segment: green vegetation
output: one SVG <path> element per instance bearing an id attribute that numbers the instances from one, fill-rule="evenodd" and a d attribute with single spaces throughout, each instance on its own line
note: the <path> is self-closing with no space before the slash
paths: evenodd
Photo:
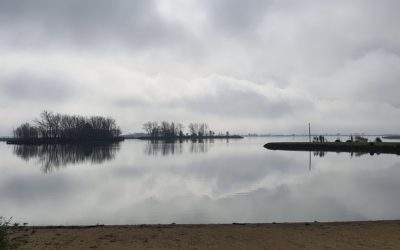
<path id="1" fill-rule="evenodd" d="M 11 222 L 11 218 L 8 220 L 1 216 L 0 217 L 0 249 L 9 249 L 13 246 L 12 245 L 9 238 L 9 227 Z"/>

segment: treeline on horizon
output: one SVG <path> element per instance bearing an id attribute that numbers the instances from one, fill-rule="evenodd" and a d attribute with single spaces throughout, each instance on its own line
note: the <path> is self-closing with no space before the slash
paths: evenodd
<path id="1" fill-rule="evenodd" d="M 185 128 L 183 124 L 179 123 L 170 122 L 164 121 L 160 122 L 150 122 L 150 121 L 143 124 L 143 128 L 149 137 L 156 138 L 161 138 L 159 137 L 168 138 L 174 138 L 193 137 L 200 138 L 220 136 L 230 136 L 228 131 L 224 134 L 220 132 L 217 136 L 214 131 L 210 129 L 206 123 L 190 123 L 187 128 L 189 129 L 185 133 Z"/>
<path id="2" fill-rule="evenodd" d="M 40 138 L 47 139 L 68 139 L 72 140 L 79 139 L 104 139 L 117 137 L 121 135 L 121 131 L 113 118 L 98 116 L 94 116 L 86 117 L 78 115 L 72 115 L 55 113 L 44 110 L 40 115 L 40 118 L 34 120 L 34 126 L 27 122 L 20 125 L 20 126 L 13 130 L 13 137 L 19 139 L 36 139 Z"/>

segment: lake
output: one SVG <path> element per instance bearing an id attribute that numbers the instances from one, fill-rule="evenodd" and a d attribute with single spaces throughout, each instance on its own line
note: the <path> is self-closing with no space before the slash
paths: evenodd
<path id="1" fill-rule="evenodd" d="M 271 151 L 262 147 L 266 142 L 281 141 L 307 140 L 307 137 L 257 137 L 238 140 L 219 140 L 199 142 L 166 143 L 135 140 L 126 140 L 118 144 L 69 146 L 15 146 L 0 142 L 0 216 L 13 217 L 13 222 L 26 222 L 32 225 L 138 224 L 201 223 L 245 223 L 325 221 L 379 220 L 400 218 L 400 157 L 395 155 L 352 155 L 348 153 L 311 153 L 305 152 Z"/>

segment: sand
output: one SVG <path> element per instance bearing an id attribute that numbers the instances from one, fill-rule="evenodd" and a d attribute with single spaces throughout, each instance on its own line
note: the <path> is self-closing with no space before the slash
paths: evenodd
<path id="1" fill-rule="evenodd" d="M 374 222 L 296 223 L 248 224 L 210 225 L 160 225 L 114 226 L 66 227 L 21 227 L 12 229 L 11 238 L 18 245 L 18 249 L 400 249 L 400 221 L 378 221 Z"/>

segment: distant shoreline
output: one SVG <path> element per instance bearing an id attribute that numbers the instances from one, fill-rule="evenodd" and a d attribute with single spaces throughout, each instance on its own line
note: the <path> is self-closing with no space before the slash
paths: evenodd
<path id="1" fill-rule="evenodd" d="M 56 144 L 61 144 L 90 143 L 113 142 L 118 142 L 122 141 L 126 139 L 133 139 L 155 141 L 169 141 L 192 140 L 203 140 L 226 139 L 243 139 L 244 137 L 237 135 L 231 135 L 229 136 L 223 135 L 219 136 L 190 136 L 168 137 L 164 137 L 140 136 L 138 137 L 122 136 L 110 138 L 91 138 L 87 139 L 87 138 L 82 139 L 78 138 L 70 139 L 72 138 L 31 138 L 27 139 L 11 138 L 5 138 L 4 140 L 7 144 L 18 145 L 33 145 Z"/>
<path id="2" fill-rule="evenodd" d="M 198 140 L 217 139 L 241 139 L 245 138 L 239 135 L 231 135 L 227 136 L 225 135 L 217 136 L 219 135 L 215 136 L 184 136 L 168 137 L 162 136 L 158 137 L 146 136 L 142 136 L 136 137 L 136 139 L 143 140 L 151 140 L 158 141 L 156 140 L 163 141 L 169 141 L 188 140 Z"/>
<path id="3" fill-rule="evenodd" d="M 372 154 L 377 153 L 400 154 L 400 143 L 392 142 L 272 142 L 264 145 L 264 147 L 270 150 L 275 150 L 298 151 L 315 151 L 338 152 L 363 152 Z"/>
<path id="4" fill-rule="evenodd" d="M 391 135 L 387 136 L 384 136 L 381 138 L 386 139 L 400 139 L 400 135 Z"/>

